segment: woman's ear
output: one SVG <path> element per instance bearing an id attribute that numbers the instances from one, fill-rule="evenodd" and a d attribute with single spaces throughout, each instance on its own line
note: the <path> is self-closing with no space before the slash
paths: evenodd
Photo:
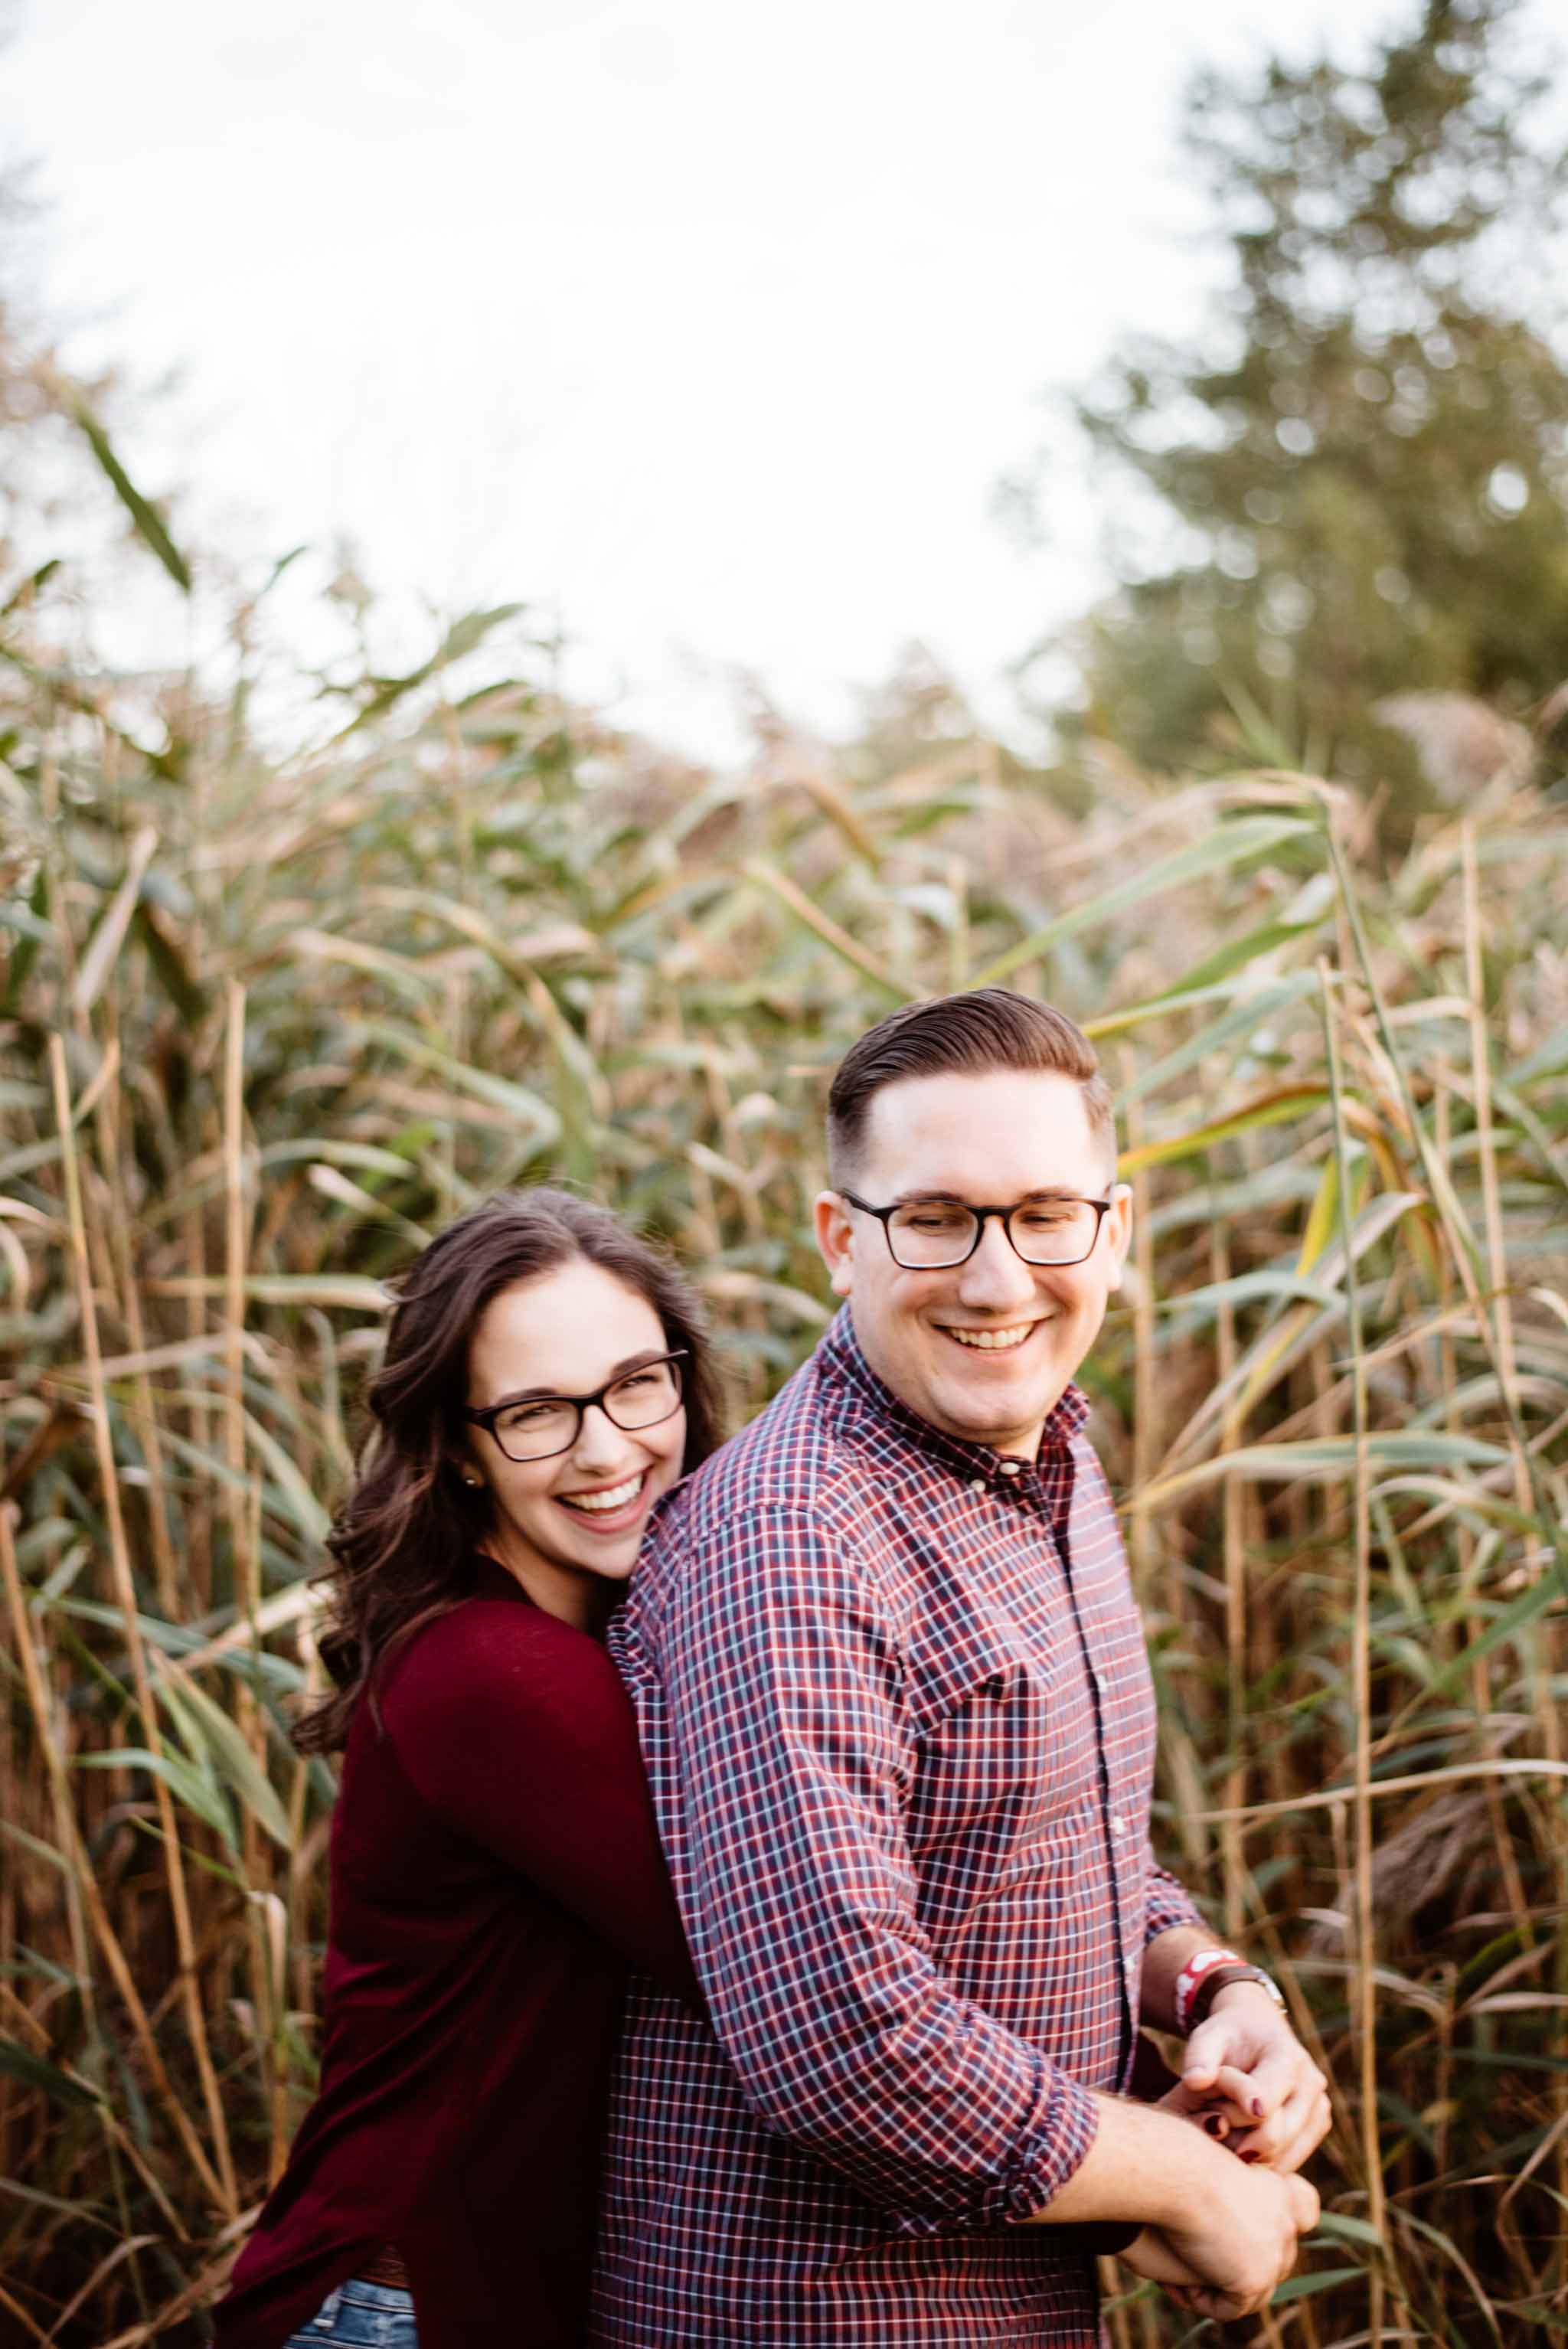
<path id="1" fill-rule="evenodd" d="M 465 1452 L 453 1450 L 445 1453 L 443 1464 L 457 1478 L 465 1490 L 479 1491 L 484 1489 L 485 1480 L 479 1471 L 471 1455 Z"/>

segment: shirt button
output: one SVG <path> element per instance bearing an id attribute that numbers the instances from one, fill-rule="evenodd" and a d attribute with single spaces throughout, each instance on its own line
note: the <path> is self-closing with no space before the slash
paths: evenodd
<path id="1" fill-rule="evenodd" d="M 1021 1473 L 1024 1464 L 1019 1460 L 1010 1458 L 1002 1460 L 999 1465 L 1001 1475 L 1011 1477 L 1016 1476 Z"/>
<path id="2" fill-rule="evenodd" d="M 969 1489 L 975 1493 L 982 1493 L 986 1489 L 985 1479 L 977 1477 L 970 1481 Z"/>
<path id="3" fill-rule="evenodd" d="M 1113 1815 L 1109 1822 L 1112 1834 L 1119 1837 L 1125 1833 L 1125 1821 L 1119 1816 Z"/>

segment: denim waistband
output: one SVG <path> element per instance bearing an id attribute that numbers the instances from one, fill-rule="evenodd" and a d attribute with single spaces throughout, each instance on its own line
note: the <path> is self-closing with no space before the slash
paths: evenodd
<path id="1" fill-rule="evenodd" d="M 380 2284 L 357 2276 L 346 2281 L 337 2290 L 338 2297 L 348 2304 L 381 2309 L 393 2313 L 402 2313 L 411 2306 L 411 2295 L 408 2290 Z"/>

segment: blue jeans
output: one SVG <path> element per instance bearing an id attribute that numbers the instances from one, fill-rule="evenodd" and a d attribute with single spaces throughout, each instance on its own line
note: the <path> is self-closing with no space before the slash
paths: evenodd
<path id="1" fill-rule="evenodd" d="M 353 2278 L 329 2294 L 316 2316 L 292 2336 L 286 2349 L 330 2349 L 333 2344 L 341 2349 L 418 2349 L 412 2298 L 407 2292 Z"/>

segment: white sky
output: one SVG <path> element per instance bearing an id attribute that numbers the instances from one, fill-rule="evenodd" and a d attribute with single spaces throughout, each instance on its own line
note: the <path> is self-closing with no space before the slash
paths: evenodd
<path id="1" fill-rule="evenodd" d="M 182 386 L 125 452 L 143 488 L 193 484 L 195 531 L 261 557 L 349 535 L 372 581 L 450 612 L 517 597 L 580 643 L 575 678 L 617 719 L 710 756 L 738 749 L 733 669 L 756 671 L 792 716 L 828 728 L 853 722 L 853 697 L 919 636 L 1004 725 L 1006 664 L 1098 590 L 1096 503 L 1078 453 L 1042 402 L 1050 387 L 1083 380 L 1128 327 L 1185 332 L 1217 267 L 1172 140 L 1182 83 L 1200 57 L 1241 62 L 1274 42 L 1352 41 L 1409 7 L 1359 0 L 793 0 L 785 10 L 694 0 L 24 0 L 0 67 L 0 123 L 7 144 L 33 154 L 51 215 L 44 291 L 77 364 L 114 357 L 145 380 L 178 366 Z M 1026 551 L 995 517 L 997 477 L 1026 463 L 1048 432 L 1057 444 L 1045 544 Z"/>

